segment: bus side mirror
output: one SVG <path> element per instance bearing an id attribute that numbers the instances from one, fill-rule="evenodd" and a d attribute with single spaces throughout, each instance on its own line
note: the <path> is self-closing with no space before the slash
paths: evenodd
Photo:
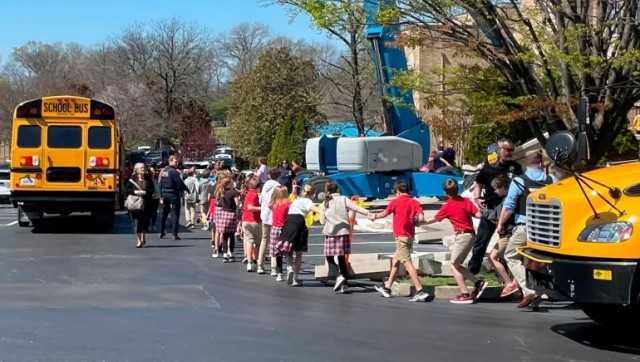
<path id="1" fill-rule="evenodd" d="M 576 140 L 575 136 L 570 131 L 559 131 L 550 136 L 545 145 L 545 150 L 550 159 L 554 161 L 558 165 L 571 167 L 576 160 L 577 153 Z"/>

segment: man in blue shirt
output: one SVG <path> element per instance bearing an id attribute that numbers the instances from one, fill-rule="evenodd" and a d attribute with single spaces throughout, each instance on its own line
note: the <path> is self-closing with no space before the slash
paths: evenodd
<path id="1" fill-rule="evenodd" d="M 512 215 L 515 214 L 514 221 L 516 225 L 508 242 L 505 252 L 505 257 L 508 267 L 521 289 L 523 294 L 523 299 L 518 305 L 519 309 L 529 306 L 537 297 L 536 292 L 526 286 L 526 271 L 522 257 L 517 252 L 517 248 L 525 245 L 527 241 L 526 222 L 526 199 L 529 193 L 553 182 L 553 179 L 544 172 L 543 158 L 541 153 L 536 153 L 528 157 L 526 164 L 527 168 L 523 176 L 514 177 L 510 184 L 508 192 L 504 200 L 501 212 L 498 220 L 497 231 L 500 235 L 504 230 Z"/>

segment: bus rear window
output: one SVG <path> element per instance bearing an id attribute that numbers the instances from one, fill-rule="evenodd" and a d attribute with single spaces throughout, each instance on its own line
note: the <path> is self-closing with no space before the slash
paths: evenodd
<path id="1" fill-rule="evenodd" d="M 107 149 L 111 148 L 111 127 L 94 126 L 89 128 L 88 141 L 89 148 L 94 149 Z"/>
<path id="2" fill-rule="evenodd" d="M 78 126 L 48 126 L 48 132 L 47 143 L 49 148 L 80 148 L 82 144 L 82 128 Z"/>
<path id="3" fill-rule="evenodd" d="M 17 143 L 17 147 L 28 148 L 37 148 L 41 146 L 41 130 L 40 126 L 33 125 L 23 126 L 19 126 L 18 130 Z"/>

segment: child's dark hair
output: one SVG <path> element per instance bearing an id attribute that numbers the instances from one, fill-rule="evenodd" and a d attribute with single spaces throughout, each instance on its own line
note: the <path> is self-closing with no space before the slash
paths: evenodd
<path id="1" fill-rule="evenodd" d="M 395 189 L 394 187 L 395 192 L 404 193 L 408 193 L 409 191 L 409 187 L 407 183 L 403 181 L 398 181 L 395 185 Z"/>
<path id="2" fill-rule="evenodd" d="M 507 177 L 503 175 L 499 175 L 491 180 L 491 186 L 493 189 L 497 189 L 506 188 L 509 181 Z"/>
<path id="3" fill-rule="evenodd" d="M 443 189 L 447 196 L 452 197 L 458 195 L 458 191 L 459 191 L 458 187 L 458 183 L 453 179 L 449 178 L 443 184 Z"/>
<path id="4" fill-rule="evenodd" d="M 325 184 L 325 193 L 324 204 L 325 208 L 328 208 L 329 201 L 333 198 L 332 197 L 331 195 L 337 193 L 338 191 L 338 187 L 336 183 L 334 182 L 329 182 Z"/>

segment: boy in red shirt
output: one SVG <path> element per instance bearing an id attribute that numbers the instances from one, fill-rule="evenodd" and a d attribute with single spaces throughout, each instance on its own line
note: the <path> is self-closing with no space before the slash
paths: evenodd
<path id="1" fill-rule="evenodd" d="M 472 249 L 474 242 L 474 229 L 472 219 L 473 216 L 480 218 L 481 214 L 477 207 L 468 199 L 458 195 L 458 186 L 456 180 L 449 179 L 444 182 L 443 188 L 448 197 L 447 201 L 442 206 L 434 218 L 426 221 L 425 224 L 430 224 L 448 219 L 452 225 L 455 233 L 454 237 L 454 241 L 450 248 L 451 250 L 451 266 L 453 275 L 460 290 L 461 294 L 450 300 L 451 303 L 458 304 L 471 304 L 481 296 L 487 285 L 485 281 L 479 280 L 462 265 Z M 465 279 L 473 282 L 475 286 L 474 292 L 470 293 L 465 284 Z"/>
<path id="2" fill-rule="evenodd" d="M 390 202 L 385 211 L 376 214 L 372 214 L 368 217 L 372 220 L 385 217 L 393 213 L 393 233 L 396 243 L 396 251 L 392 261 L 389 277 L 386 283 L 375 287 L 375 288 L 384 298 L 391 298 L 391 292 L 390 288 L 395 280 L 401 262 L 407 271 L 416 290 L 415 295 L 409 300 L 413 302 L 424 302 L 429 298 L 429 294 L 424 291 L 423 288 L 411 259 L 411 253 L 415 232 L 416 221 L 420 222 L 424 222 L 424 218 L 422 208 L 419 202 L 408 194 L 408 185 L 403 182 L 398 182 L 395 188 L 396 194 L 396 198 Z"/>

